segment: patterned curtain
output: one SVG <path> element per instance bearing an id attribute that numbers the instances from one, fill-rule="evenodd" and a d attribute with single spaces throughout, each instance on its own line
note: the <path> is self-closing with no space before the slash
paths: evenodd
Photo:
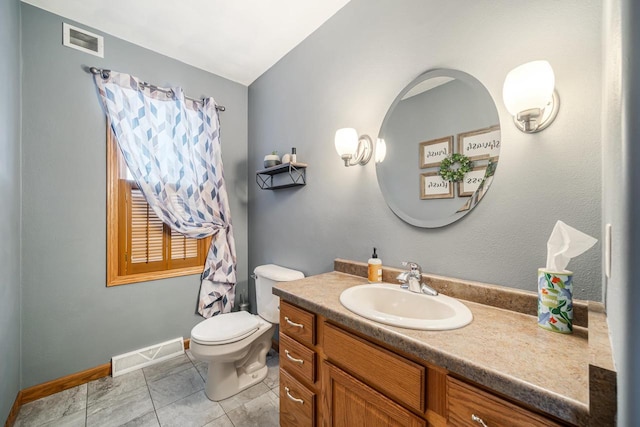
<path id="1" fill-rule="evenodd" d="M 206 98 L 203 102 L 187 101 L 181 88 L 164 89 L 153 87 L 128 74 L 111 71 L 107 74 L 95 75 L 95 81 L 127 166 L 151 208 L 160 219 L 174 230 L 188 237 L 197 238 L 213 236 L 203 273 L 197 312 L 206 318 L 230 311 L 233 306 L 236 277 L 236 255 L 228 200 L 223 174 L 219 133 L 219 121 L 214 98 Z"/>

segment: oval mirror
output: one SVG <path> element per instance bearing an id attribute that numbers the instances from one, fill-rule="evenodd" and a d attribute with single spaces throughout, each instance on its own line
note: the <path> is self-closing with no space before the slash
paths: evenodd
<path id="1" fill-rule="evenodd" d="M 377 154 L 381 153 L 380 144 L 386 145 L 386 155 L 383 160 L 376 158 L 376 172 L 379 185 L 387 204 L 398 217 L 415 226 L 432 228 L 445 226 L 465 216 L 482 200 L 489 188 L 499 159 L 500 141 L 500 131 L 498 111 L 489 92 L 479 81 L 470 75 L 456 70 L 438 69 L 424 73 L 402 90 L 389 109 L 380 129 Z M 441 171 L 447 176 L 442 178 Z"/>

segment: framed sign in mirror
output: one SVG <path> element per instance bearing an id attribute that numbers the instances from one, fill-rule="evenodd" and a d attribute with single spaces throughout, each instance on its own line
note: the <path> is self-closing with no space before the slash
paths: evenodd
<path id="1" fill-rule="evenodd" d="M 454 183 L 445 180 L 436 172 L 425 173 L 420 174 L 420 197 L 422 200 L 435 199 L 446 199 L 454 197 L 453 187 Z"/>
<path id="2" fill-rule="evenodd" d="M 465 132 L 458 135 L 458 140 L 459 152 L 473 160 L 496 158 L 499 156 L 501 140 L 500 126 L 492 126 L 488 128 L 476 130 L 469 132 Z"/>
<path id="3" fill-rule="evenodd" d="M 380 129 L 379 138 L 385 141 L 387 152 L 385 160 L 375 165 L 379 186 L 387 204 L 398 217 L 415 226 L 431 228 L 440 227 L 450 224 L 469 214 L 486 194 L 492 182 L 499 157 L 501 137 L 497 108 L 487 89 L 474 77 L 461 71 L 446 69 L 438 69 L 424 73 L 406 86 L 391 104 Z M 471 160 L 472 164 L 465 167 L 463 179 L 456 183 L 444 178 L 439 174 L 441 162 L 457 154 Z M 491 163 L 490 175 L 485 172 Z M 452 164 L 451 168 L 456 169 L 460 165 Z"/>
<path id="4" fill-rule="evenodd" d="M 419 151 L 420 167 L 421 169 L 439 166 L 442 160 L 446 158 L 453 153 L 453 136 L 446 137 L 419 143 Z"/>
<path id="5" fill-rule="evenodd" d="M 458 183 L 458 197 L 469 197 L 473 195 L 480 185 L 484 179 L 487 168 L 486 166 L 482 166 L 478 167 L 475 167 L 465 175 L 463 179 Z"/>

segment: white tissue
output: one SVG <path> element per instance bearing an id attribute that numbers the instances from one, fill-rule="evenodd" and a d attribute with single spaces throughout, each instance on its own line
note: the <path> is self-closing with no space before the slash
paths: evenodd
<path id="1" fill-rule="evenodd" d="M 570 226 L 559 220 L 555 225 L 547 244 L 547 256 L 546 269 L 551 271 L 560 272 L 564 272 L 571 259 L 583 253 L 592 247 L 598 240 Z"/>

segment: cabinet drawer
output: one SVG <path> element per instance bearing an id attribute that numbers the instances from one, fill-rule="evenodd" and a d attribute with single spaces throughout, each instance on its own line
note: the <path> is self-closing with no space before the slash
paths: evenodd
<path id="1" fill-rule="evenodd" d="M 301 378 L 309 381 L 315 383 L 316 361 L 316 355 L 315 351 L 309 349 L 286 335 L 281 333 L 279 346 L 280 356 L 280 367 L 291 373 L 298 374 Z"/>
<path id="2" fill-rule="evenodd" d="M 304 310 L 296 307 L 281 300 L 280 309 L 280 331 L 302 343 L 310 345 L 315 345 L 315 315 Z"/>
<path id="3" fill-rule="evenodd" d="M 281 368 L 280 373 L 279 387 L 280 391 L 279 395 L 280 409 L 280 427 L 313 427 L 315 423 L 315 399 L 316 395 L 288 374 L 285 370 Z"/>
<path id="4" fill-rule="evenodd" d="M 560 425 L 537 414 L 520 407 L 491 394 L 456 379 L 449 377 L 447 382 L 449 425 L 454 426 L 469 426 L 478 427 L 482 425 L 481 420 L 488 427 L 506 426 L 513 427 L 529 427 L 556 426 Z"/>
<path id="5" fill-rule="evenodd" d="M 425 412 L 426 368 L 375 345 L 369 343 L 340 329 L 326 323 L 324 330 L 324 340 L 323 345 L 324 351 L 330 360 L 374 388 L 406 406 L 413 408 L 421 412 Z"/>

